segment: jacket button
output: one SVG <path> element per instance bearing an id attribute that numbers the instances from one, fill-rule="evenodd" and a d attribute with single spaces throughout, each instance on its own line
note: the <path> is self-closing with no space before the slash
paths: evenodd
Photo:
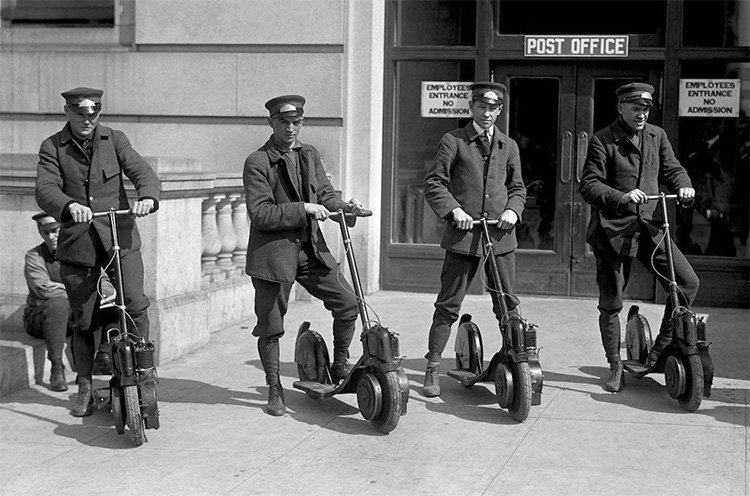
<path id="1" fill-rule="evenodd" d="M 488 213 L 486 212 L 485 211 L 482 215 L 484 216 L 482 217 L 488 217 Z"/>
<path id="2" fill-rule="evenodd" d="M 490 195 L 485 195 L 485 198 L 488 199 L 490 198 Z"/>
<path id="3" fill-rule="evenodd" d="M 92 197 L 91 195 L 89 198 L 90 201 L 93 201 L 94 199 L 93 195 Z"/>

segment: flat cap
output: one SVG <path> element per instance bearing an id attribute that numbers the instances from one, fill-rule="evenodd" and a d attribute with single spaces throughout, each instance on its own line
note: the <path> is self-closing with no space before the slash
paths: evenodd
<path id="1" fill-rule="evenodd" d="M 60 226 L 59 222 L 50 215 L 45 212 L 40 212 L 32 216 L 32 220 L 36 221 L 37 225 L 40 230 L 46 230 L 46 231 L 55 229 Z"/>
<path id="2" fill-rule="evenodd" d="M 616 91 L 619 103 L 628 102 L 649 106 L 653 105 L 653 97 L 654 87 L 648 84 L 638 82 L 634 82 L 619 87 Z"/>
<path id="3" fill-rule="evenodd" d="M 499 104 L 503 102 L 505 94 L 507 93 L 507 89 L 504 84 L 492 81 L 484 81 L 480 82 L 476 82 L 469 86 L 472 93 L 472 99 L 478 99 L 490 104 Z"/>
<path id="4" fill-rule="evenodd" d="M 299 95 L 283 95 L 271 99 L 266 102 L 265 106 L 268 110 L 271 117 L 281 113 L 286 117 L 293 117 L 302 116 L 304 111 L 303 108 L 306 102 L 305 98 Z"/>
<path id="5" fill-rule="evenodd" d="M 101 110 L 101 98 L 103 94 L 103 90 L 84 87 L 78 87 L 61 93 L 66 102 L 68 108 L 79 113 L 93 114 Z"/>

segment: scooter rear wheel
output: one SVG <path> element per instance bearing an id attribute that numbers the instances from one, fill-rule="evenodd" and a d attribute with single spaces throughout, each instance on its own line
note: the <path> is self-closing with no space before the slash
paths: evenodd
<path id="1" fill-rule="evenodd" d="M 128 428 L 130 432 L 131 441 L 137 446 L 141 446 L 146 440 L 145 431 L 141 411 L 137 385 L 128 385 L 123 388 L 123 393 L 126 412 L 126 420 Z"/>
<path id="2" fill-rule="evenodd" d="M 686 379 L 685 390 L 684 394 L 678 398 L 678 402 L 681 408 L 688 412 L 692 412 L 697 410 L 701 404 L 704 390 L 704 380 L 702 363 L 699 355 L 691 355 L 682 358 L 685 366 Z"/>
<path id="3" fill-rule="evenodd" d="M 399 386 L 400 382 L 396 371 L 390 371 L 384 374 L 378 372 L 377 376 L 382 390 L 382 407 L 380 413 L 370 421 L 376 430 L 383 433 L 389 433 L 396 427 L 405 405 L 404 404 L 403 396 Z"/>
<path id="4" fill-rule="evenodd" d="M 527 419 L 530 412 L 532 400 L 532 384 L 530 368 L 528 362 L 511 362 L 511 368 L 513 376 L 514 387 L 513 398 L 508 408 L 511 418 L 519 422 L 523 422 Z"/>

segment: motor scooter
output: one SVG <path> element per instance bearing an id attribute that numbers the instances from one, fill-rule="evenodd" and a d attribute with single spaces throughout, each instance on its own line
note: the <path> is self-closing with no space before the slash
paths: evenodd
<path id="1" fill-rule="evenodd" d="M 511 417 L 518 422 L 524 422 L 529 415 L 531 405 L 540 405 L 543 386 L 543 373 L 539 360 L 539 350 L 536 337 L 536 326 L 523 319 L 518 312 L 508 312 L 506 298 L 513 298 L 504 291 L 495 257 L 489 229 L 489 225 L 496 225 L 499 221 L 483 218 L 473 221 L 473 226 L 481 226 L 483 241 L 485 245 L 485 263 L 489 263 L 492 286 L 488 287 L 494 306 L 500 307 L 502 316 L 499 325 L 502 338 L 502 346 L 485 368 L 483 356 L 483 344 L 479 328 L 472 320 L 471 315 L 465 314 L 460 318 L 455 341 L 456 369 L 447 371 L 447 375 L 457 380 L 465 387 L 470 387 L 479 382 L 494 382 L 497 401 L 501 408 L 507 408 Z"/>
<path id="2" fill-rule="evenodd" d="M 647 319 L 639 313 L 639 306 L 633 305 L 628 312 L 625 341 L 627 360 L 623 361 L 624 370 L 634 377 L 639 379 L 651 373 L 664 373 L 667 393 L 686 411 L 696 411 L 702 402 L 702 397 L 710 397 L 714 372 L 709 350 L 710 343 L 706 343 L 706 327 L 704 319 L 699 317 L 688 307 L 680 303 L 674 267 L 673 248 L 666 204 L 667 200 L 678 200 L 678 195 L 662 193 L 648 196 L 648 201 L 656 200 L 660 202 L 663 223 L 666 260 L 669 272 L 668 276 L 660 276 L 669 282 L 668 294 L 673 310 L 670 321 L 671 329 L 671 340 L 660 354 L 658 359 L 652 367 L 646 367 L 647 358 L 653 345 L 653 339 Z"/>
<path id="3" fill-rule="evenodd" d="M 101 409 L 110 404 L 117 434 L 123 435 L 127 426 L 132 443 L 139 446 L 147 441 L 144 429 L 158 429 L 160 425 L 156 385 L 158 378 L 154 361 L 155 348 L 153 342 L 128 331 L 127 322 L 130 317 L 126 311 L 124 299 L 121 258 L 117 222 L 117 215 L 132 215 L 131 210 L 111 210 L 93 213 L 94 218 L 108 216 L 113 242 L 113 253 L 111 262 L 114 266 L 115 277 L 113 281 L 116 291 L 115 301 L 119 316 L 119 326 L 108 328 L 107 333 L 112 361 L 112 374 L 108 388 L 94 390 L 97 408 Z"/>
<path id="4" fill-rule="evenodd" d="M 364 352 L 346 377 L 334 383 L 330 371 L 331 364 L 325 341 L 319 333 L 311 329 L 309 321 L 303 322 L 299 329 L 295 347 L 295 356 L 300 380 L 293 383 L 293 387 L 304 391 L 308 397 L 315 399 L 328 398 L 338 394 L 356 393 L 360 412 L 378 432 L 389 433 L 397 426 L 400 416 L 406 415 L 409 392 L 409 383 L 402 366 L 403 357 L 400 353 L 398 336 L 375 320 L 370 319 L 354 254 L 347 219 L 352 225 L 357 217 L 369 217 L 373 213 L 367 209 L 355 214 L 338 210 L 327 217 L 338 222 L 345 249 L 346 256 L 363 329 L 360 338 Z"/>

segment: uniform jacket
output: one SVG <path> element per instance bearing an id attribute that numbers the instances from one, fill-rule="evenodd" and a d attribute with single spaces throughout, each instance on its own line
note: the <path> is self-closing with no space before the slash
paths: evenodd
<path id="1" fill-rule="evenodd" d="M 639 237 L 644 227 L 655 237 L 659 230 L 653 218 L 658 203 L 653 201 L 644 204 L 620 203 L 623 194 L 638 188 L 648 195 L 659 194 L 660 183 L 673 191 L 686 187 L 692 187 L 688 174 L 675 157 L 673 150 L 665 132 L 662 128 L 647 123 L 641 134 L 640 150 L 631 142 L 619 119 L 606 128 L 595 133 L 589 144 L 580 184 L 580 192 L 584 200 L 593 207 L 587 233 L 587 240 L 593 247 L 627 257 L 633 257 L 637 254 Z"/>
<path id="2" fill-rule="evenodd" d="M 107 252 L 113 247 L 108 218 L 104 217 L 97 218 L 90 224 L 73 222 L 67 209 L 68 205 L 75 202 L 90 208 L 95 212 L 111 209 L 130 209 L 125 189 L 123 175 L 128 177 L 134 185 L 139 199 L 152 198 L 155 203 L 154 211 L 158 210 L 158 200 L 160 187 L 158 177 L 145 160 L 134 150 L 125 134 L 120 131 L 99 125 L 95 128 L 91 162 L 75 141 L 67 124 L 61 131 L 43 141 L 39 153 L 36 183 L 36 200 L 41 208 L 61 222 L 57 253 L 58 258 L 63 262 L 92 267 L 96 264 L 96 236 L 100 239 Z M 140 248 L 141 240 L 133 217 L 122 216 L 118 218 L 118 236 L 123 255 Z"/>
<path id="3" fill-rule="evenodd" d="M 515 141 L 502 133 L 495 127 L 491 146 L 492 150 L 489 163 L 485 164 L 478 138 L 478 133 L 470 122 L 465 128 L 455 129 L 442 137 L 436 154 L 424 182 L 425 199 L 438 217 L 447 220 L 440 246 L 449 251 L 476 256 L 482 255 L 481 228 L 476 227 L 470 231 L 459 230 L 452 225 L 450 213 L 458 206 L 474 219 L 482 218 L 497 219 L 504 210 L 509 209 L 517 213 L 520 222 L 526 199 L 526 191 L 521 174 L 521 165 L 518 147 Z M 490 226 L 495 254 L 509 253 L 517 247 L 515 228 L 508 232 Z"/>
<path id="4" fill-rule="evenodd" d="M 246 263 L 246 273 L 253 277 L 273 282 L 290 283 L 295 281 L 301 243 L 307 230 L 316 257 L 327 267 L 333 269 L 338 264 L 327 246 L 317 221 L 309 219 L 304 210 L 304 202 L 321 204 L 331 211 L 346 207 L 346 203 L 337 196 L 326 175 L 319 153 L 313 146 L 297 142 L 295 147 L 298 151 L 302 184 L 307 198 L 297 189 L 293 165 L 278 149 L 270 138 L 262 147 L 248 156 L 244 165 L 243 180 L 250 223 L 250 230 Z"/>
<path id="5" fill-rule="evenodd" d="M 60 275 L 60 261 L 50 252 L 45 243 L 41 243 L 25 253 L 24 274 L 29 292 L 26 303 L 28 307 L 35 307 L 43 301 L 56 297 L 68 297 Z"/>

